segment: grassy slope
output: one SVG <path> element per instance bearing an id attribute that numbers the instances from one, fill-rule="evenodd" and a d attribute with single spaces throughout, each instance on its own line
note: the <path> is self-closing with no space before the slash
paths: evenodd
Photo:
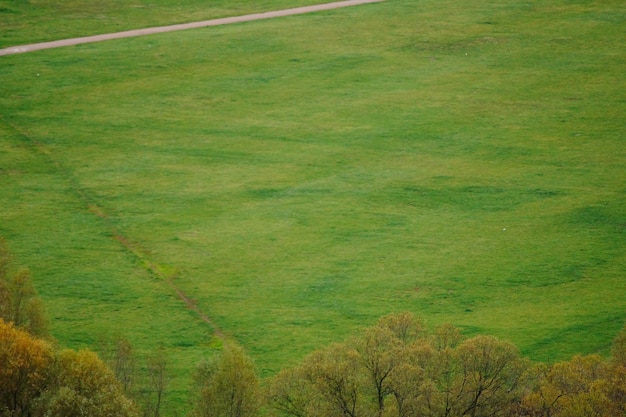
<path id="1" fill-rule="evenodd" d="M 535 360 L 556 360 L 580 352 L 605 351 L 626 318 L 625 257 L 626 189 L 623 142 L 626 107 L 622 34 L 626 12 L 618 0 L 589 5 L 554 0 L 540 4 L 505 2 L 489 7 L 479 1 L 457 2 L 391 0 L 381 4 L 298 17 L 125 40 L 5 57 L 1 61 L 0 230 L 24 264 L 30 265 L 54 320 L 54 332 L 62 343 L 73 346 L 93 344 L 95 331 L 123 329 L 144 349 L 159 343 L 175 347 L 181 377 L 211 345 L 210 329 L 185 308 L 165 281 L 170 276 L 222 329 L 244 345 L 267 374 L 332 340 L 337 340 L 389 311 L 412 310 L 432 324 L 451 322 L 471 333 L 486 332 L 510 339 Z M 112 237 L 122 234 L 139 252 L 139 258 Z"/>

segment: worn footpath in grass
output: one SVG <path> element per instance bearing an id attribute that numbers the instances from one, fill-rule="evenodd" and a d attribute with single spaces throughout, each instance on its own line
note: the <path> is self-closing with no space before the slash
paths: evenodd
<path id="1" fill-rule="evenodd" d="M 620 1 L 580 4 L 553 0 L 540 3 L 498 2 L 395 1 L 303 16 L 72 47 L 2 58 L 0 230 L 24 264 L 29 265 L 53 316 L 55 333 L 64 345 L 89 345 L 98 329 L 124 328 L 148 350 L 150 335 L 178 349 L 177 367 L 191 369 L 200 355 L 211 353 L 211 329 L 177 300 L 169 279 L 229 336 L 242 343 L 266 376 L 330 341 L 339 340 L 389 312 L 411 310 L 432 325 L 450 321 L 468 334 L 487 333 L 512 340 L 533 360 L 559 360 L 577 353 L 605 352 L 626 318 L 625 256 L 626 190 L 624 138 L 626 106 L 622 34 L 626 13 Z M 114 238 L 121 234 L 138 253 Z"/>

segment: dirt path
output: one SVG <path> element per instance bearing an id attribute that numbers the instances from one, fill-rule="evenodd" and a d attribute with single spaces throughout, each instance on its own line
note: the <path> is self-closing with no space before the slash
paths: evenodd
<path id="1" fill-rule="evenodd" d="M 301 14 L 371 3 L 379 2 L 384 0 L 348 0 L 336 2 L 267 12 L 240 16 L 216 19 L 191 23 L 149 28 L 98 35 L 19 46 L 9 47 L 4 49 L 0 49 L 0 56 L 13 54 L 24 53 L 38 50 L 55 48 L 102 41 L 161 33 L 182 30 L 237 23 Z"/>

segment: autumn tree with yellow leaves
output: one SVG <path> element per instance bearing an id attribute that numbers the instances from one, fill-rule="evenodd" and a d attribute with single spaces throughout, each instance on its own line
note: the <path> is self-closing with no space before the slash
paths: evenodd
<path id="1" fill-rule="evenodd" d="M 48 342 L 34 338 L 25 331 L 15 327 L 13 323 L 7 323 L 0 318 L 0 416 L 30 416 L 35 406 L 35 402 L 49 386 L 49 370 L 54 361 L 54 353 Z"/>
<path id="2" fill-rule="evenodd" d="M 18 328 L 13 324 L 0 319 L 0 416 L 22 417 L 53 416 L 76 417 L 136 417 L 138 413 L 133 403 L 123 395 L 121 384 L 95 353 L 85 350 L 77 352 L 70 350 L 55 351 L 48 342 L 34 337 L 25 331 Z"/>
<path id="3" fill-rule="evenodd" d="M 607 360 L 598 355 L 576 356 L 570 360 L 556 363 L 551 365 L 539 364 L 534 368 L 535 378 L 535 384 L 524 398 L 517 415 L 524 417 L 605 417 L 626 416 L 626 326 L 616 338 L 613 344 L 611 357 Z"/>

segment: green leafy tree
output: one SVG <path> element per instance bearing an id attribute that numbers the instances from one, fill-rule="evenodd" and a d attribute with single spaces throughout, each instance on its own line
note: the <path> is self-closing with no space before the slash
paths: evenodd
<path id="1" fill-rule="evenodd" d="M 371 412 L 379 417 L 389 413 L 403 415 L 407 415 L 411 410 L 409 397 L 415 396 L 421 385 L 424 374 L 421 357 L 424 352 L 425 343 L 419 339 L 425 333 L 422 322 L 409 313 L 401 313 L 384 316 L 373 326 L 365 330 L 363 334 L 349 342 L 355 349 L 358 354 L 360 369 L 365 375 L 364 392 L 374 397 L 375 410 Z M 386 413 L 391 397 L 395 398 L 394 411 L 390 410 Z M 411 381 L 411 388 L 403 386 Z"/>
<path id="2" fill-rule="evenodd" d="M 453 349 L 457 347 L 463 340 L 460 330 L 451 324 L 445 324 L 438 327 L 430 338 L 432 347 L 440 352 L 449 349 Z"/>
<path id="3" fill-rule="evenodd" d="M 358 352 L 344 344 L 333 344 L 327 348 L 315 352 L 306 359 L 304 365 L 306 378 L 312 386 L 314 394 L 317 400 L 319 414 L 314 415 L 333 417 L 356 417 L 364 415 L 365 399 L 363 392 L 363 374 L 360 370 Z"/>
<path id="4" fill-rule="evenodd" d="M 115 341 L 115 352 L 113 365 L 112 369 L 115 376 L 122 386 L 123 392 L 127 394 L 132 392 L 133 387 L 135 380 L 135 373 L 136 363 L 134 349 L 129 339 L 120 335 Z"/>
<path id="5" fill-rule="evenodd" d="M 163 401 L 169 381 L 168 368 L 168 360 L 166 352 L 164 349 L 157 349 L 146 359 L 146 367 L 148 375 L 148 389 L 150 393 L 146 405 L 145 415 L 156 417 L 159 417 Z"/>
<path id="6" fill-rule="evenodd" d="M 357 351 L 346 344 L 335 343 L 326 348 L 314 352 L 305 358 L 300 365 L 290 369 L 284 370 L 270 381 L 268 391 L 269 404 L 278 415 L 297 417 L 357 417 L 371 415 L 372 404 L 365 390 L 365 386 L 371 386 L 364 371 L 363 364 Z"/>
<path id="7" fill-rule="evenodd" d="M 128 338 L 121 334 L 112 337 L 105 335 L 100 335 L 98 339 L 98 350 L 100 357 L 113 372 L 115 376 L 122 386 L 123 392 L 127 395 L 131 395 L 134 391 L 137 371 L 135 350 Z"/>
<path id="8" fill-rule="evenodd" d="M 232 344 L 227 344 L 221 354 L 210 360 L 204 361 L 199 365 L 194 379 L 198 395 L 192 415 L 199 417 L 251 417 L 257 414 L 260 404 L 259 383 L 252 360 L 244 353 L 243 349 Z"/>
<path id="9" fill-rule="evenodd" d="M 399 368 L 403 362 L 403 356 L 404 346 L 402 340 L 396 337 L 390 328 L 378 325 L 365 330 L 364 335 L 355 341 L 356 349 L 360 365 L 365 373 L 375 400 L 376 408 L 376 416 L 382 417 L 385 409 L 386 398 L 391 395 L 393 391 L 391 383 L 398 372 Z"/>
<path id="10" fill-rule="evenodd" d="M 315 415 L 314 411 L 320 409 L 319 405 L 319 399 L 314 393 L 312 385 L 307 376 L 306 371 L 302 365 L 283 370 L 276 375 L 270 382 L 266 391 L 265 399 L 267 403 L 275 413 L 283 416 L 300 417 L 305 417 Z"/>
<path id="11" fill-rule="evenodd" d="M 512 404 L 521 397 L 523 377 L 528 364 L 521 357 L 517 348 L 509 342 L 503 341 L 491 336 L 478 336 L 462 342 L 456 350 L 456 359 L 458 363 L 454 387 L 456 398 L 453 408 L 455 414 L 461 416 L 482 417 L 506 415 Z"/>
<path id="12" fill-rule="evenodd" d="M 7 249 L 3 241 L 0 240 L 0 318 L 12 323 L 16 326 L 24 329 L 36 336 L 47 336 L 47 320 L 42 303 L 33 285 L 30 271 L 26 268 L 22 268 L 15 270 L 13 266 L 13 260 Z"/>
<path id="13" fill-rule="evenodd" d="M 138 412 L 132 401 L 125 397 L 121 385 L 112 372 L 98 357 L 94 352 L 83 350 L 77 352 L 72 350 L 63 350 L 57 354 L 53 365 L 52 374 L 53 378 L 49 387 L 43 398 L 40 409 L 40 415 L 45 416 L 84 417 L 138 417 Z"/>
<path id="14" fill-rule="evenodd" d="M 425 415 L 428 409 L 428 405 L 437 397 L 437 392 L 430 377 L 430 368 L 436 352 L 430 344 L 425 341 L 420 341 L 404 346 L 396 355 L 397 364 L 389 380 L 389 389 L 393 398 L 393 402 L 387 401 L 385 412 L 386 416 L 408 417 L 412 416 Z"/>
<path id="15" fill-rule="evenodd" d="M 375 326 L 375 327 L 387 329 L 392 333 L 394 337 L 404 344 L 408 344 L 415 341 L 426 333 L 422 321 L 409 312 L 400 312 L 402 313 L 391 314 L 381 317 Z"/>

